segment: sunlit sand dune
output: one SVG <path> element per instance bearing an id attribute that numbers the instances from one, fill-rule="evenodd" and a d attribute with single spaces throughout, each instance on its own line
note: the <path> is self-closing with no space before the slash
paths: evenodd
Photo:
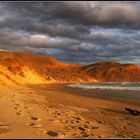
<path id="1" fill-rule="evenodd" d="M 6 83 L 9 81 L 14 83 L 21 84 L 32 84 L 51 83 L 58 83 L 79 82 L 99 82 L 97 81 L 104 82 L 112 82 L 112 81 L 116 82 L 120 82 L 124 81 L 126 82 L 130 81 L 131 82 L 140 81 L 140 68 L 133 64 L 122 64 L 114 62 L 101 62 L 90 65 L 83 66 L 74 64 L 68 64 L 62 63 L 51 57 L 47 56 L 42 56 L 21 52 L 0 52 L 0 76 L 6 77 L 2 79 L 1 77 L 1 82 Z"/>
<path id="2" fill-rule="evenodd" d="M 1 59 L 0 60 L 0 69 L 1 75 L 5 77 L 8 81 L 14 82 L 18 84 L 32 84 L 48 83 L 61 82 L 59 83 L 66 82 L 78 82 L 87 81 L 91 82 L 96 81 L 95 79 L 87 75 L 82 71 L 80 70 L 80 66 L 72 64 L 64 64 L 48 56 L 39 56 L 26 53 L 22 52 L 0 52 Z"/>

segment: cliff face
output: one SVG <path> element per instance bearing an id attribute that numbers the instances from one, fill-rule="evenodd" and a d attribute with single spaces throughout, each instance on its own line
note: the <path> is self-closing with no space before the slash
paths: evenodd
<path id="1" fill-rule="evenodd" d="M 21 84 L 34 84 L 55 83 L 76 82 L 97 82 L 95 81 L 104 82 L 114 82 L 129 81 L 133 82 L 136 81 L 140 81 L 140 68 L 133 64 L 122 64 L 114 62 L 101 62 L 90 65 L 83 66 L 72 64 L 66 64 L 62 63 L 51 57 L 47 56 L 43 56 L 35 55 L 27 53 L 19 52 L 0 52 L 0 84 L 4 85 Z"/>
<path id="2" fill-rule="evenodd" d="M 122 64 L 114 62 L 98 62 L 100 63 L 90 64 L 92 65 L 83 66 L 81 69 L 87 73 L 92 77 L 94 77 L 97 81 L 106 82 L 135 82 L 140 81 L 140 67 L 139 69 L 136 65 L 132 64 Z"/>

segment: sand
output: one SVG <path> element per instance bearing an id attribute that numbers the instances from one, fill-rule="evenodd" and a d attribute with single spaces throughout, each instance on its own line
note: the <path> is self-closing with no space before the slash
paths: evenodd
<path id="1" fill-rule="evenodd" d="M 0 134 L 0 138 L 140 138 L 140 116 L 134 116 L 125 111 L 125 107 L 136 109 L 140 109 L 140 94 L 135 94 L 133 95 L 128 93 L 124 94 L 119 94 L 103 92 L 99 93 L 94 91 L 93 93 L 85 90 L 75 89 L 69 88 L 64 85 L 54 85 L 34 85 L 12 87 L 8 87 L 0 86 Z"/>

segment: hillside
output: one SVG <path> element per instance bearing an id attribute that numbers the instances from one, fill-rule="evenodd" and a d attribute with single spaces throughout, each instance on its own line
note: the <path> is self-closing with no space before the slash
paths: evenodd
<path id="1" fill-rule="evenodd" d="M 45 56 L 37 55 L 32 54 L 23 52 L 11 52 L 1 51 L 0 54 L 0 84 L 4 85 L 21 84 L 33 84 L 56 83 L 77 82 L 97 82 L 95 81 L 104 82 L 109 82 L 132 81 L 130 82 L 136 81 L 140 81 L 140 68 L 133 64 L 122 64 L 114 62 L 99 62 L 94 64 L 83 66 L 72 64 L 64 64 L 49 56 Z"/>
<path id="2" fill-rule="evenodd" d="M 136 82 L 140 81 L 140 69 L 137 65 L 133 64 L 122 64 L 115 62 L 99 62 L 97 63 L 81 67 L 81 70 L 85 71 L 86 73 L 92 77 L 94 77 L 97 81 L 104 82 Z"/>
<path id="3" fill-rule="evenodd" d="M 1 84 L 5 85 L 6 84 L 24 84 L 29 83 L 33 84 L 44 83 L 55 83 L 74 82 L 91 81 L 95 81 L 95 80 L 87 75 L 86 74 L 85 72 L 80 70 L 80 66 L 79 65 L 67 64 L 62 63 L 53 58 L 48 56 L 44 56 L 36 55 L 28 53 L 22 52 L 0 52 L 0 80 Z"/>

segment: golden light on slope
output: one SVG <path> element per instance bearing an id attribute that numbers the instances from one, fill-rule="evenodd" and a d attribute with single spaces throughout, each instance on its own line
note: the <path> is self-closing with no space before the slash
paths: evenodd
<path id="1" fill-rule="evenodd" d="M 36 84 L 57 83 L 65 83 L 86 82 L 99 82 L 97 81 L 104 82 L 116 82 L 121 81 L 123 82 L 128 81 L 126 82 L 140 81 L 140 68 L 133 64 L 122 64 L 114 62 L 102 62 L 84 66 L 82 66 L 74 64 L 66 64 L 59 61 L 51 57 L 47 56 L 43 56 L 35 55 L 23 52 L 0 52 L 0 83 L 4 85 L 4 84 L 9 85 L 18 84 Z"/>

